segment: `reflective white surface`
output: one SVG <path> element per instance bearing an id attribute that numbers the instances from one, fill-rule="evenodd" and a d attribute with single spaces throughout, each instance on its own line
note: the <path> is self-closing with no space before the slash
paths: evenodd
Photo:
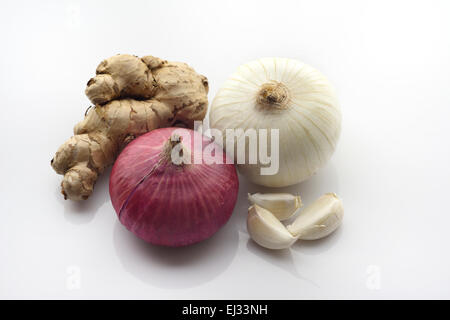
<path id="1" fill-rule="evenodd" d="M 0 70 L 1 120 L 0 241 L 0 298 L 355 298 L 450 298 L 450 270 L 449 243 L 450 135 L 448 131 L 450 114 L 450 2 L 444 1 L 206 1 L 26 1 L 2 1 L 0 5 L 1 49 Z M 250 184 L 241 177 L 239 201 L 230 222 L 210 240 L 189 248 L 169 249 L 150 246 L 137 239 L 118 223 L 110 201 L 107 188 L 109 170 L 97 183 L 94 195 L 84 203 L 65 202 L 59 193 L 60 177 L 53 172 L 49 162 L 57 148 L 71 135 L 73 126 L 81 119 L 90 102 L 84 95 L 84 86 L 101 60 L 116 53 L 149 54 L 170 60 L 185 61 L 210 79 L 210 100 L 222 83 L 240 64 L 263 56 L 279 56 L 299 59 L 321 70 L 336 85 L 343 112 L 343 132 L 336 152 L 328 166 L 305 183 L 276 191 L 299 192 L 306 205 L 325 192 L 335 192 L 343 198 L 345 209 L 344 224 L 334 235 L 316 242 L 299 242 L 290 250 L 275 252 L 262 249 L 249 240 L 245 224 L 248 192 L 265 192 L 271 190 Z"/>

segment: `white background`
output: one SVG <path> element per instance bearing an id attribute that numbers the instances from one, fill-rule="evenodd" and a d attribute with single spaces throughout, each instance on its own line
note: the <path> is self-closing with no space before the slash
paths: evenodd
<path id="1" fill-rule="evenodd" d="M 0 241 L 0 298 L 280 298 L 450 298 L 449 224 L 450 156 L 450 1 L 168 1 L 134 1 L 93 1 L 2 1 L 0 5 L 1 54 L 0 65 L 1 120 Z M 72 135 L 72 127 L 81 120 L 89 102 L 84 93 L 86 83 L 101 60 L 117 53 L 149 54 L 170 60 L 185 61 L 210 79 L 210 102 L 221 84 L 241 64 L 260 57 L 273 56 L 297 58 L 321 70 L 337 88 L 343 112 L 343 130 L 337 150 L 327 167 L 305 183 L 281 190 L 300 193 L 306 205 L 325 192 L 336 192 L 343 198 L 346 211 L 343 226 L 324 241 L 296 243 L 290 250 L 275 252 L 264 250 L 250 241 L 246 228 L 247 192 L 269 191 L 240 179 L 239 200 L 230 222 L 211 239 L 195 246 L 179 249 L 153 247 L 140 241 L 120 225 L 112 208 L 107 188 L 109 171 L 98 181 L 93 197 L 82 203 L 65 202 L 59 192 L 60 177 L 50 168 L 50 161 L 59 145 Z"/>

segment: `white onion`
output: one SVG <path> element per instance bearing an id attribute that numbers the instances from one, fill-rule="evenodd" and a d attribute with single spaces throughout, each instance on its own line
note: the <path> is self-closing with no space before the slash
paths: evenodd
<path id="1" fill-rule="evenodd" d="M 226 81 L 215 97 L 211 107 L 210 116 L 210 124 L 212 128 L 220 129 L 226 138 L 226 129 L 279 129 L 279 169 L 277 173 L 272 175 L 262 175 L 260 169 L 265 166 L 260 162 L 256 164 L 238 164 L 239 171 L 253 182 L 262 185 L 272 187 L 279 187 L 291 185 L 302 181 L 308 178 L 327 163 L 334 151 L 340 134 L 341 126 L 341 114 L 335 93 L 329 81 L 317 70 L 299 61 L 285 58 L 264 58 L 243 65 Z M 271 140 L 268 148 L 269 152 L 277 152 L 275 142 Z M 245 137 L 239 136 L 236 141 Z"/>

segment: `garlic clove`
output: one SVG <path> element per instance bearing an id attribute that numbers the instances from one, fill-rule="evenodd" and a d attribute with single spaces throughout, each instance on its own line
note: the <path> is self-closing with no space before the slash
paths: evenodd
<path id="1" fill-rule="evenodd" d="M 252 239 L 260 245 L 269 249 L 282 249 L 290 247 L 297 239 L 286 228 L 271 212 L 255 204 L 248 209 L 247 226 L 248 231 Z"/>
<path id="2" fill-rule="evenodd" d="M 269 193 L 265 194 L 259 193 L 252 194 L 248 194 L 248 199 L 251 204 L 255 204 L 270 211 L 278 220 L 282 221 L 287 219 L 291 217 L 302 205 L 300 196 L 296 196 L 288 193 Z"/>
<path id="3" fill-rule="evenodd" d="M 303 210 L 298 217 L 292 224 L 287 226 L 287 229 L 293 236 L 303 240 L 314 240 L 322 238 L 333 232 L 341 223 L 344 213 L 342 201 L 335 193 L 327 193 L 319 198 Z"/>

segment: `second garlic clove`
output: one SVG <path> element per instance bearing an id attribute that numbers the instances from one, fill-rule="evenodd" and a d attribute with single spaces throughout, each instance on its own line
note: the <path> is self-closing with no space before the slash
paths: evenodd
<path id="1" fill-rule="evenodd" d="M 248 194 L 248 199 L 251 204 L 255 204 L 270 211 L 278 220 L 282 221 L 287 219 L 291 217 L 302 205 L 300 196 L 296 196 L 288 193 L 269 193 L 265 194 L 259 193 L 253 194 Z"/>
<path id="2" fill-rule="evenodd" d="M 287 226 L 287 229 L 293 236 L 303 240 L 314 240 L 322 238 L 333 232 L 341 223 L 344 213 L 342 201 L 333 193 L 327 193 L 319 198 L 303 210 L 298 217 L 291 225 Z"/>
<path id="3" fill-rule="evenodd" d="M 260 245 L 269 249 L 282 249 L 290 247 L 297 239 L 286 228 L 271 212 L 257 205 L 253 205 L 248 209 L 247 226 L 248 231 L 252 239 Z"/>

